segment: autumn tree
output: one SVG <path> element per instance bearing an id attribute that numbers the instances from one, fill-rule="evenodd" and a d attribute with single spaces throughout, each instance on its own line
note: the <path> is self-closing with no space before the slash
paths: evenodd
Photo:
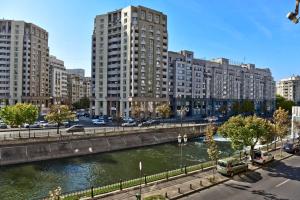
<path id="1" fill-rule="evenodd" d="M 165 104 L 162 104 L 156 107 L 156 112 L 159 113 L 160 116 L 164 118 L 169 118 L 171 113 L 171 109 L 169 105 L 167 103 L 163 103 Z"/>
<path id="2" fill-rule="evenodd" d="M 280 107 L 274 112 L 273 117 L 275 128 L 275 133 L 278 138 L 279 136 L 280 141 L 282 146 L 282 141 L 288 134 L 289 127 L 290 125 L 289 116 L 288 114 L 289 112 L 285 110 Z M 282 151 L 281 154 L 282 156 Z"/>
<path id="3" fill-rule="evenodd" d="M 260 118 L 256 116 L 250 116 L 244 117 L 240 115 L 232 117 L 228 120 L 228 121 L 223 124 L 218 130 L 219 133 L 225 137 L 231 139 L 232 147 L 235 149 L 241 149 L 246 146 L 250 146 L 250 153 L 252 159 L 253 157 L 253 151 L 255 146 L 258 142 L 258 141 L 263 139 L 267 136 L 271 134 L 272 134 L 272 127 L 271 123 L 267 120 Z"/>
<path id="4" fill-rule="evenodd" d="M 59 134 L 59 129 L 61 124 L 65 121 L 69 121 L 74 119 L 75 118 L 75 114 L 71 112 L 68 106 L 64 105 L 53 105 L 52 107 L 51 105 L 50 112 L 46 115 L 45 119 L 50 122 L 53 123 L 57 123 L 57 134 Z"/>
<path id="5" fill-rule="evenodd" d="M 23 104 L 22 107 L 24 107 L 20 110 L 22 110 L 22 114 L 24 118 L 24 123 L 30 124 L 29 125 L 29 138 L 30 136 L 30 125 L 34 124 L 38 117 L 39 111 L 37 107 L 37 106 L 30 104 Z"/>
<path id="6" fill-rule="evenodd" d="M 219 157 L 219 152 L 218 147 L 215 140 L 214 141 L 213 135 L 214 137 L 215 127 L 211 124 L 209 124 L 206 128 L 206 138 L 208 143 L 208 147 L 207 152 L 212 162 L 213 160 L 214 165 L 215 166 Z M 214 167 L 213 172 L 214 175 L 214 171 L 215 167 Z"/>

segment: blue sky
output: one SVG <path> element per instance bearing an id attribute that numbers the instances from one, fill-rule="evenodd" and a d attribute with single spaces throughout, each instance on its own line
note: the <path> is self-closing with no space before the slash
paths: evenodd
<path id="1" fill-rule="evenodd" d="M 0 17 L 7 19 L 23 20 L 37 24 L 47 30 L 50 36 L 49 41 L 50 53 L 65 61 L 66 68 L 85 68 L 88 76 L 90 74 L 91 38 L 94 16 L 130 5 L 141 5 L 161 11 L 168 15 L 169 50 L 176 51 L 183 49 L 195 51 L 195 57 L 209 59 L 219 57 L 224 57 L 241 62 L 253 63 L 260 67 L 270 67 L 275 80 L 295 74 L 300 74 L 300 25 L 295 25 L 288 21 L 286 17 L 287 12 L 294 10 L 295 0 L 207 0 L 108 0 L 0 0 Z"/>

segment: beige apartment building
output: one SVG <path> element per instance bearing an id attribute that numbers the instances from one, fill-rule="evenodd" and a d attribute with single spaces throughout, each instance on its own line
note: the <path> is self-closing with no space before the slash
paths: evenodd
<path id="1" fill-rule="evenodd" d="M 258 68 L 253 64 L 232 63 L 229 59 L 223 58 L 210 60 L 196 59 L 192 51 L 185 51 L 178 52 L 169 52 L 168 56 L 169 72 L 169 96 L 173 110 L 179 114 L 183 106 L 187 110 L 189 115 L 210 115 L 221 114 L 219 109 L 223 108 L 227 109 L 226 113 L 229 113 L 234 102 L 241 102 L 245 100 L 249 100 L 253 102 L 257 113 L 262 113 L 266 112 L 270 113 L 274 110 L 275 102 L 275 83 L 272 76 L 271 71 L 267 68 L 262 69 Z"/>
<path id="2" fill-rule="evenodd" d="M 50 84 L 50 99 L 52 100 L 51 104 L 64 104 L 69 101 L 68 100 L 68 96 L 67 79 L 67 74 L 66 69 L 64 65 L 64 61 L 63 61 L 59 59 L 54 56 L 50 56 L 50 74 L 49 78 Z"/>
<path id="3" fill-rule="evenodd" d="M 7 20 L 0 20 L 0 97 L 2 99 L 7 99 L 10 105 L 19 102 L 27 102 L 39 105 L 42 107 L 46 107 L 50 101 L 49 96 L 49 58 L 48 35 L 47 31 L 31 23 L 27 23 L 23 21 Z"/>
<path id="4" fill-rule="evenodd" d="M 280 95 L 289 100 L 291 100 L 295 102 L 296 104 L 300 105 L 300 76 L 294 76 L 278 81 L 276 85 L 276 93 Z"/>
<path id="5" fill-rule="evenodd" d="M 80 100 L 81 98 L 86 97 L 90 98 L 91 94 L 90 90 L 91 86 L 91 78 L 82 76 L 83 74 L 84 76 L 84 69 L 67 69 L 68 75 L 67 74 L 68 92 L 68 96 L 69 104 L 72 104 Z"/>
<path id="6" fill-rule="evenodd" d="M 128 7 L 96 16 L 94 23 L 94 29 L 92 37 L 92 82 L 91 87 L 92 99 L 91 106 L 93 114 L 98 115 L 121 116 L 130 116 L 132 108 L 136 105 L 140 106 L 146 115 L 154 115 L 156 105 L 164 102 L 168 102 L 168 89 L 167 54 L 168 45 L 167 16 L 161 12 L 141 6 L 130 6 Z"/>

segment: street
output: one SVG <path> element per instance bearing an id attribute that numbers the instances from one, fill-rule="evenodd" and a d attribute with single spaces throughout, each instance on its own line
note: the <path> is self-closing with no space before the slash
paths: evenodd
<path id="1" fill-rule="evenodd" d="M 185 197 L 180 199 L 187 200 L 197 200 L 201 199 L 210 200 L 220 199 L 225 200 L 239 200 L 243 199 L 268 200 L 300 200 L 300 156 L 296 155 L 285 160 L 272 163 L 265 167 L 254 172 L 249 172 L 244 175 L 236 176 L 231 180 L 227 182 Z"/>

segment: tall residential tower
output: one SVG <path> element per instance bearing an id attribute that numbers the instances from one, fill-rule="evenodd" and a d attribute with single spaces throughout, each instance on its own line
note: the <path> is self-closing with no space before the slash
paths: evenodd
<path id="1" fill-rule="evenodd" d="M 48 32 L 45 30 L 31 23 L 27 23 L 23 21 L 5 20 L 0 20 L 0 89 L 0 99 L 8 99 L 10 104 L 14 104 L 18 102 L 27 102 L 37 104 L 42 107 L 48 105 L 49 101 L 49 59 L 48 36 Z"/>
<path id="2" fill-rule="evenodd" d="M 92 82 L 91 86 L 92 100 L 92 109 L 95 115 L 125 116 L 129 116 L 134 106 L 140 106 L 146 115 L 155 115 L 155 107 L 162 102 L 168 102 L 168 76 L 167 67 L 168 45 L 167 16 L 160 12 L 140 6 L 130 6 L 125 8 L 104 14 L 96 16 L 94 24 L 94 30 L 92 38 Z"/>

